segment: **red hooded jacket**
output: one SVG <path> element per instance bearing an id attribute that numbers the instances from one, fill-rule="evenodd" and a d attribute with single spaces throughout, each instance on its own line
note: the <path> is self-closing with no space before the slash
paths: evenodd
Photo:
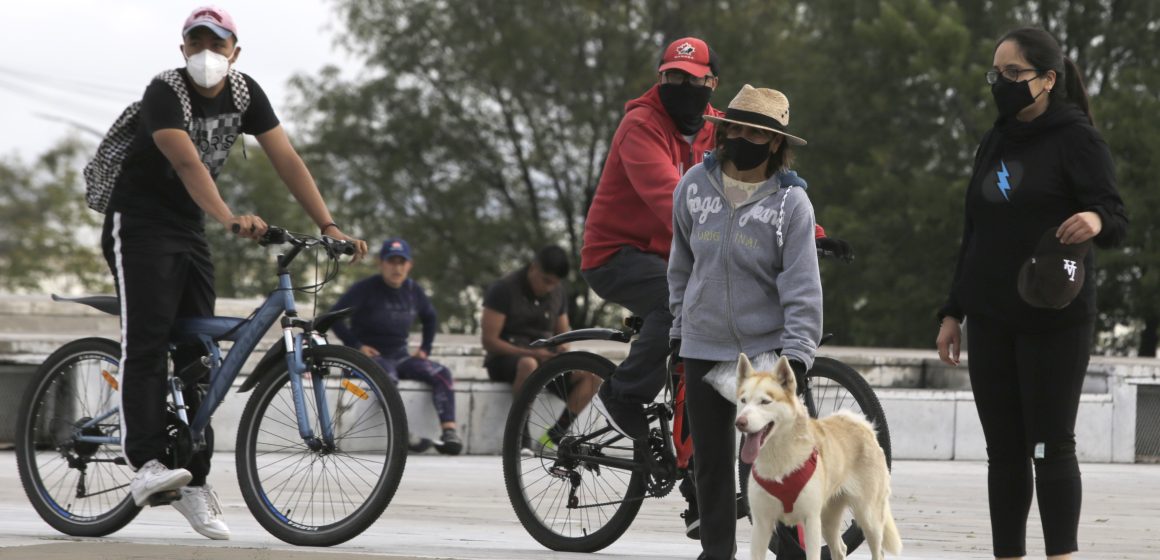
<path id="1" fill-rule="evenodd" d="M 704 154 L 714 148 L 714 124 L 707 121 L 691 145 L 678 130 L 660 101 L 657 85 L 641 96 L 626 103 L 626 113 L 614 135 L 600 180 L 587 216 L 581 253 L 581 270 L 587 270 L 603 266 L 622 246 L 633 246 L 644 252 L 656 254 L 668 259 L 672 238 L 673 193 L 680 178 L 689 168 L 702 161 Z M 706 106 L 705 115 L 720 116 L 724 114 L 710 106 Z"/>

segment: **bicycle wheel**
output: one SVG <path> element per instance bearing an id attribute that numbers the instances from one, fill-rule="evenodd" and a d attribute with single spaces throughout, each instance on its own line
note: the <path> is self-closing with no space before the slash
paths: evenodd
<path id="1" fill-rule="evenodd" d="M 608 359 L 586 352 L 569 352 L 547 361 L 527 380 L 511 407 L 505 429 L 502 453 L 505 483 L 509 499 L 521 523 L 534 539 L 551 550 L 574 552 L 595 552 L 612 544 L 626 531 L 638 512 L 645 492 L 645 477 L 641 472 L 593 463 L 590 459 L 615 457 L 630 462 L 644 449 L 644 443 L 634 444 L 609 428 L 604 417 L 591 406 L 587 406 L 555 440 L 545 438 L 563 411 L 571 389 L 569 381 L 591 372 L 606 381 L 616 367 Z M 530 448 L 525 448 L 525 428 L 532 441 Z"/>
<path id="2" fill-rule="evenodd" d="M 863 414 L 875 428 L 878 441 L 884 452 L 888 468 L 892 460 L 890 433 L 884 412 L 874 390 L 860 373 L 843 363 L 832 358 L 818 357 L 807 374 L 813 406 L 812 412 L 818 417 L 825 417 L 839 410 L 848 410 Z M 771 539 L 769 550 L 775 553 L 779 559 L 799 560 L 805 558 L 797 528 L 778 524 L 777 529 Z M 848 555 L 864 542 L 863 532 L 854 521 L 848 510 L 844 517 L 842 538 L 846 545 Z M 751 465 L 739 463 L 739 480 L 743 495 L 747 492 Z M 822 545 L 822 559 L 827 560 L 831 558 L 828 546 Z"/>
<path id="3" fill-rule="evenodd" d="M 113 533 L 128 524 L 140 511 L 131 498 L 128 486 L 134 475 L 121 458 L 119 445 L 78 441 L 77 436 L 120 437 L 118 382 L 120 347 L 115 341 L 101 338 L 87 338 L 70 342 L 55 352 L 40 366 L 25 393 L 20 407 L 16 436 L 16 456 L 20 478 L 26 494 L 39 516 L 59 532 L 74 536 L 97 537 Z"/>
<path id="4" fill-rule="evenodd" d="M 355 350 L 339 346 L 324 346 L 306 350 L 303 357 L 309 370 L 323 375 L 302 377 L 306 413 L 316 437 L 321 435 L 313 382 L 323 382 L 335 440 L 335 450 L 311 449 L 299 434 L 293 390 L 284 360 L 277 364 L 279 373 L 265 377 L 249 400 L 242 415 L 237 438 L 236 457 L 240 488 L 250 512 L 269 533 L 288 543 L 304 546 L 331 546 L 354 538 L 380 517 L 396 491 L 405 467 L 407 436 L 406 416 L 400 396 L 381 367 Z"/>

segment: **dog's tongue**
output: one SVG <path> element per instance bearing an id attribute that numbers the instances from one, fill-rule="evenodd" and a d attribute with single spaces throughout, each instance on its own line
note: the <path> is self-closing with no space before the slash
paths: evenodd
<path id="1" fill-rule="evenodd" d="M 752 433 L 743 434 L 743 441 L 740 455 L 741 461 L 747 464 L 753 464 L 757 457 L 761 446 L 762 432 Z"/>

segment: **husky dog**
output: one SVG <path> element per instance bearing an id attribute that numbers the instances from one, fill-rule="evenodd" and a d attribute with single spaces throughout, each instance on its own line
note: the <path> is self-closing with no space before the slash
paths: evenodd
<path id="1" fill-rule="evenodd" d="M 738 414 L 735 424 L 744 436 L 741 459 L 752 466 L 752 479 L 748 487 L 748 497 L 753 519 L 751 560 L 764 559 L 776 522 L 804 526 L 806 556 L 808 560 L 820 560 L 823 538 L 829 546 L 832 560 L 846 559 L 846 549 L 841 537 L 843 514 L 848 507 L 863 531 L 873 559 L 881 560 L 885 551 L 899 555 L 902 545 L 890 508 L 890 475 L 883 452 L 877 441 L 873 426 L 862 416 L 843 410 L 821 420 L 811 419 L 804 405 L 797 397 L 797 381 L 788 360 L 782 356 L 770 372 L 756 372 L 745 354 L 741 354 L 738 363 Z"/>

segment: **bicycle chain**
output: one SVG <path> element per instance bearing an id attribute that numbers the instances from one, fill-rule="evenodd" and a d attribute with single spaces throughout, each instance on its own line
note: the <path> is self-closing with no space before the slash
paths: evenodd
<path id="1" fill-rule="evenodd" d="M 649 442 L 649 451 L 652 461 L 666 472 L 660 474 L 649 473 L 645 481 L 647 495 L 658 498 L 662 498 L 668 495 L 676 485 L 675 459 L 668 454 L 665 443 L 658 433 L 654 432 L 650 433 Z"/>

